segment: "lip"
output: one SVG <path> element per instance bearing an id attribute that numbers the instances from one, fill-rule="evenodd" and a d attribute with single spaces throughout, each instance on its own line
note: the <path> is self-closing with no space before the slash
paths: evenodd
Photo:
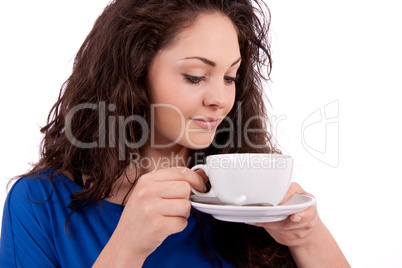
<path id="1" fill-rule="evenodd" d="M 219 122 L 219 119 L 215 118 L 208 117 L 205 117 L 201 118 L 192 118 L 193 122 L 199 127 L 203 129 L 207 129 L 210 130 L 216 128 Z"/>

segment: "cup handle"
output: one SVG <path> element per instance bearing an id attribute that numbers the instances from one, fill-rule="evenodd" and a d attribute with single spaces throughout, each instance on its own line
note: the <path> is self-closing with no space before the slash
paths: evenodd
<path id="1" fill-rule="evenodd" d="M 191 190 L 193 194 L 198 196 L 205 197 L 217 197 L 215 193 L 213 191 L 212 186 L 209 191 L 205 193 L 200 192 L 196 190 L 192 187 L 191 186 Z M 200 169 L 204 170 L 208 177 L 208 173 L 206 165 L 200 164 L 191 168 L 191 170 L 195 171 L 199 169 Z"/>

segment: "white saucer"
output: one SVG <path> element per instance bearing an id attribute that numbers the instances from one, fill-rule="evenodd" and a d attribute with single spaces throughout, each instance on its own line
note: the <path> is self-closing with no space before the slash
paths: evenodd
<path id="1" fill-rule="evenodd" d="M 286 202 L 277 206 L 266 206 L 262 205 L 254 206 L 238 206 L 225 204 L 214 198 L 204 198 L 197 196 L 191 196 L 190 199 L 193 207 L 200 211 L 211 215 L 215 218 L 219 220 L 233 222 L 252 223 L 281 221 L 287 218 L 288 216 L 304 210 L 309 207 L 315 204 L 315 199 L 306 195 L 295 194 Z"/>

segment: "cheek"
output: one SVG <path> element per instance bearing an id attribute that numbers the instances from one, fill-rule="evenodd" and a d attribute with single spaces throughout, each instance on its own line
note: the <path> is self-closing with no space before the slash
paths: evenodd
<path id="1" fill-rule="evenodd" d="M 153 106 L 151 114 L 151 130 L 152 140 L 155 141 L 155 144 L 169 144 L 175 140 L 177 143 L 177 139 L 183 135 L 183 127 L 185 124 L 184 118 L 181 112 L 176 109 L 176 107 L 170 104 L 157 104 Z"/>
<path id="2" fill-rule="evenodd" d="M 153 104 L 151 115 L 151 117 L 153 113 L 153 117 L 156 125 L 163 126 L 174 129 L 178 129 L 182 128 L 185 123 L 186 116 L 182 108 L 177 105 L 177 103 L 167 102 L 167 101 L 163 103 Z"/>
<path id="3" fill-rule="evenodd" d="M 150 91 L 151 98 L 151 102 L 155 104 L 169 104 L 180 109 L 188 105 L 188 100 L 191 100 L 192 95 L 188 87 L 183 80 L 183 78 L 175 73 L 169 72 L 161 72 L 160 76 L 156 76 Z"/>
<path id="4" fill-rule="evenodd" d="M 192 115 L 194 111 L 196 111 L 197 106 L 194 100 L 194 96 L 190 94 L 190 96 L 184 93 L 178 94 L 177 92 L 163 98 L 158 99 L 153 105 L 155 108 L 155 114 L 157 114 L 159 118 L 164 118 L 170 121 L 180 121 L 184 122 L 188 116 Z"/>

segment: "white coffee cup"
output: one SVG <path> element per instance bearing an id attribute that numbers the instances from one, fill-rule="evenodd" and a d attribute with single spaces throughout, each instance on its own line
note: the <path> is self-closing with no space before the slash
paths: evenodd
<path id="1" fill-rule="evenodd" d="M 224 154 L 207 156 L 205 165 L 196 165 L 190 169 L 194 170 L 203 169 L 209 178 L 211 189 L 206 193 L 202 193 L 192 189 L 193 194 L 202 197 L 214 197 L 225 203 L 236 205 L 267 204 L 278 205 L 288 191 L 291 181 L 293 169 L 293 158 L 289 156 L 277 154 L 264 154 L 254 153 L 252 154 L 247 153 L 243 154 Z"/>

